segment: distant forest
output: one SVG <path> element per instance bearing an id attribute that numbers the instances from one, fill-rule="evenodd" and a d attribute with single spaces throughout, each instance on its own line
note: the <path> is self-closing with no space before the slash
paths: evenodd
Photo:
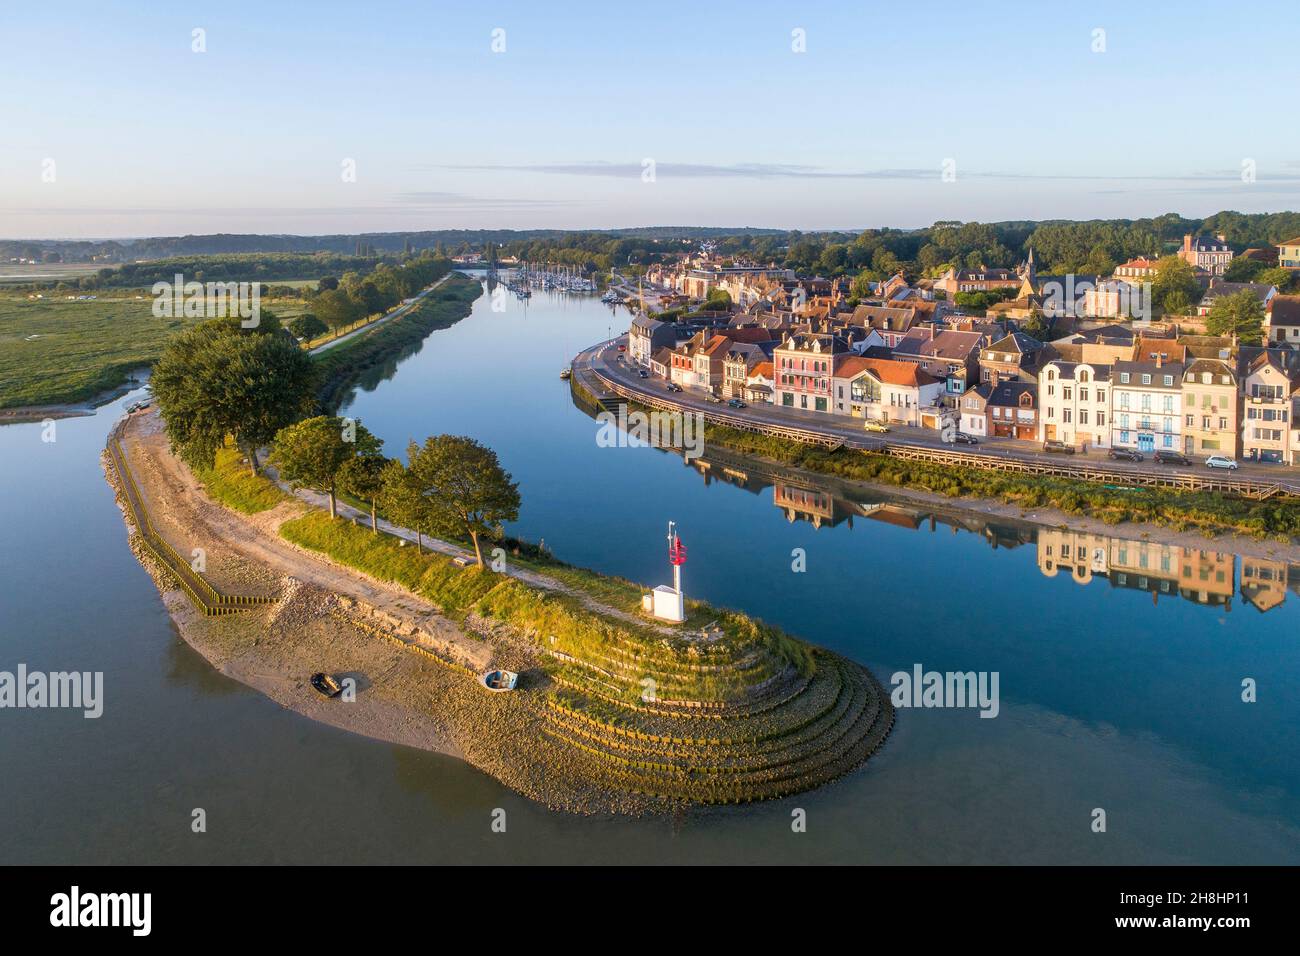
<path id="1" fill-rule="evenodd" d="M 1227 211 L 1198 220 L 1171 213 L 1149 219 L 980 223 L 942 222 L 921 229 L 870 229 L 859 232 L 808 232 L 747 228 L 667 227 L 588 231 L 538 230 L 459 230 L 324 236 L 211 235 L 94 242 L 0 240 L 0 258 L 20 257 L 79 263 L 98 256 L 122 263 L 196 256 L 262 254 L 266 279 L 336 274 L 347 269 L 365 269 L 397 256 L 429 252 L 439 257 L 470 252 L 572 265 L 594 272 L 620 267 L 636 271 L 708 240 L 723 257 L 777 263 L 804 273 L 882 277 L 901 270 L 911 277 L 934 276 L 951 265 L 1009 267 L 1022 262 L 1032 246 L 1039 273 L 1107 274 L 1118 264 L 1138 255 L 1156 256 L 1176 249 L 1184 234 L 1222 233 L 1235 251 L 1269 246 L 1300 236 L 1300 212 L 1249 214 Z M 116 284 L 139 279 L 151 269 L 126 269 L 136 275 L 99 276 L 99 283 Z"/>

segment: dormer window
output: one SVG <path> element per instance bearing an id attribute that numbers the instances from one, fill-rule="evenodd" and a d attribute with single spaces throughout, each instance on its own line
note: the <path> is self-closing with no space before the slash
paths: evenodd
<path id="1" fill-rule="evenodd" d="M 1147 385 L 1151 384 L 1151 375 L 1148 373 L 1143 373 L 1141 376 L 1141 382 L 1143 385 Z"/>

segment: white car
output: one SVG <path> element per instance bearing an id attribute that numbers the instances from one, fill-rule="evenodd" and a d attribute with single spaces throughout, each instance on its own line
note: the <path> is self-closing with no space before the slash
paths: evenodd
<path id="1" fill-rule="evenodd" d="M 1234 459 L 1224 456 L 1211 456 L 1206 459 L 1205 465 L 1210 468 L 1221 468 L 1231 470 L 1237 470 L 1238 464 Z"/>

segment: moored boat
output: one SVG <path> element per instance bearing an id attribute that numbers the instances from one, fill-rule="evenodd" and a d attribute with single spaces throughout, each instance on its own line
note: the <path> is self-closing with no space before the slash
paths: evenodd
<path id="1" fill-rule="evenodd" d="M 516 687 L 518 680 L 518 674 L 507 670 L 494 670 L 483 673 L 479 681 L 489 690 L 495 692 L 513 691 Z"/>
<path id="2" fill-rule="evenodd" d="M 571 376 L 572 372 L 571 368 L 567 367 L 561 370 L 560 377 L 563 380 L 568 380 Z"/>

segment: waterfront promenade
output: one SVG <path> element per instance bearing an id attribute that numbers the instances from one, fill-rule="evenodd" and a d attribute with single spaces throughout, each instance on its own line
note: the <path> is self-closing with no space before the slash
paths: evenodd
<path id="1" fill-rule="evenodd" d="M 598 397 L 638 401 L 655 408 L 700 413 L 712 423 L 826 445 L 878 451 L 905 459 L 1086 480 L 1119 486 L 1161 487 L 1223 492 L 1258 499 L 1280 496 L 1300 496 L 1300 474 L 1289 467 L 1242 463 L 1236 472 L 1215 471 L 1201 465 L 1186 467 L 1159 465 L 1150 460 L 1140 463 L 1112 461 L 1103 450 L 1071 455 L 1043 453 L 1040 443 L 981 437 L 978 446 L 945 444 L 936 430 L 897 426 L 884 436 L 865 432 L 860 419 L 765 405 L 737 409 L 710 401 L 700 390 L 669 392 L 663 379 L 641 377 L 616 346 L 627 343 L 624 335 L 589 347 L 573 359 L 573 369 L 582 384 L 596 387 Z"/>

